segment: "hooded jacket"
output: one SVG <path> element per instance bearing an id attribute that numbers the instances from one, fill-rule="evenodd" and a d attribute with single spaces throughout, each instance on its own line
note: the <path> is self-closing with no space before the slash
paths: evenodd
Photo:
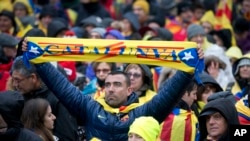
<path id="1" fill-rule="evenodd" d="M 203 85 L 208 84 L 212 84 L 216 89 L 215 93 L 216 92 L 218 92 L 223 91 L 223 90 L 219 84 L 218 84 L 214 78 L 205 72 L 201 72 L 203 73 L 199 74 L 200 80 L 202 81 Z M 195 113 L 198 118 L 198 116 L 199 114 L 204 107 L 205 106 L 205 102 L 201 101 L 197 101 L 192 105 L 192 109 Z"/>
<path id="2" fill-rule="evenodd" d="M 215 86 L 216 90 L 216 92 L 223 91 L 223 89 L 221 87 L 214 78 L 207 73 L 205 72 L 204 72 L 199 75 L 201 80 L 203 84 L 213 84 L 211 85 Z"/>
<path id="3" fill-rule="evenodd" d="M 24 104 L 24 100 L 22 96 L 18 93 L 15 91 L 7 91 L 5 92 L 1 92 L 0 95 L 0 113 L 2 116 L 5 122 L 7 123 L 8 127 L 7 131 L 3 134 L 0 134 L 0 140 L 7 141 L 42 141 L 42 140 L 39 136 L 32 132 L 26 129 L 24 129 L 22 124 L 20 120 L 21 115 Z"/>
<path id="4" fill-rule="evenodd" d="M 55 127 L 53 130 L 54 135 L 58 137 L 59 137 L 60 141 L 73 141 L 77 140 L 77 124 L 76 120 L 62 104 L 47 87 L 44 85 L 40 89 L 36 91 L 31 94 L 25 94 L 24 97 L 25 101 L 36 98 L 42 98 L 48 100 L 48 101 L 50 104 L 52 111 L 52 112 L 56 117 L 55 124 L 54 122 Z M 62 77 L 63 77 L 67 78 L 63 75 Z"/>
<path id="5" fill-rule="evenodd" d="M 230 100 L 224 98 L 220 98 L 208 102 L 204 108 L 201 112 L 199 118 L 198 117 L 199 122 L 200 132 L 200 141 L 202 141 L 206 140 L 208 133 L 206 127 L 206 118 L 205 114 L 203 117 L 202 114 L 204 113 L 211 110 L 215 110 L 217 111 L 225 118 L 228 125 L 239 125 L 238 114 L 234 105 Z M 229 131 L 228 131 L 218 140 L 221 141 L 230 141 L 229 135 Z"/>
<path id="6" fill-rule="evenodd" d="M 177 103 L 181 96 L 181 90 L 184 85 L 190 81 L 192 77 L 190 74 L 182 72 L 177 72 L 177 74 L 171 79 L 165 83 L 164 83 L 162 88 L 157 95 L 152 98 L 152 100 L 141 106 L 138 106 L 138 99 L 133 92 L 130 97 L 129 95 L 127 104 L 119 108 L 114 108 L 108 107 L 105 101 L 99 102 L 93 99 L 89 96 L 83 95 L 81 91 L 76 87 L 71 84 L 66 78 L 53 67 L 52 67 L 50 63 L 45 63 L 36 65 L 37 71 L 40 76 L 45 83 L 54 93 L 64 105 L 70 111 L 80 119 L 81 119 L 86 129 L 86 139 L 89 140 L 95 137 L 100 139 L 103 141 L 127 141 L 128 135 L 129 127 L 136 118 L 142 116 L 152 116 L 160 123 L 164 120 L 166 116 L 170 113 L 175 104 Z M 127 107 L 131 107 L 128 110 Z"/>
<path id="7" fill-rule="evenodd" d="M 232 71 L 232 67 L 228 56 L 226 56 L 226 54 L 224 50 L 220 47 L 216 45 L 213 45 L 206 49 L 206 51 L 204 53 L 205 61 L 206 59 L 206 58 L 212 55 L 216 56 L 217 57 L 226 64 L 226 65 L 225 69 L 220 69 L 218 74 L 217 78 L 214 79 L 220 84 L 220 85 L 223 89 L 226 88 L 227 84 L 231 82 L 235 82 L 234 75 L 233 77 Z"/>
<path id="8" fill-rule="evenodd" d="M 243 91 L 244 88 L 249 85 L 248 82 L 249 80 L 248 79 L 244 79 L 240 78 L 239 73 L 239 66 L 238 66 L 240 61 L 243 59 L 250 59 L 250 53 L 246 54 L 239 59 L 234 63 L 232 69 L 233 67 L 233 73 L 236 79 L 236 82 L 231 86 L 232 87 L 227 89 L 229 90 L 234 94 L 237 96 L 237 93 Z"/>
<path id="9" fill-rule="evenodd" d="M 59 33 L 64 30 L 68 30 L 68 28 L 66 24 L 59 20 L 51 20 L 53 21 L 49 23 L 47 29 L 47 36 L 50 37 L 56 37 L 58 33 Z"/>

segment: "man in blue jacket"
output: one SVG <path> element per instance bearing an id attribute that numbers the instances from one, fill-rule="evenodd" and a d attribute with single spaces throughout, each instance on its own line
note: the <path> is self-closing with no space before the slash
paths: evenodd
<path id="1" fill-rule="evenodd" d="M 143 105 L 139 104 L 137 95 L 132 90 L 130 87 L 130 81 L 126 74 L 122 72 L 111 72 L 107 77 L 105 81 L 105 97 L 102 99 L 94 100 L 89 96 L 81 94 L 83 93 L 71 83 L 49 63 L 36 64 L 37 71 L 44 82 L 53 92 L 69 111 L 82 120 L 82 122 L 86 129 L 86 136 L 87 140 L 91 140 L 93 138 L 98 138 L 104 141 L 128 141 L 128 135 L 129 127 L 135 119 L 141 116 L 151 116 L 161 123 L 170 112 L 182 96 L 181 92 L 184 86 L 191 81 L 193 75 L 184 72 L 178 71 L 173 78 L 164 83 L 158 94 L 149 102 Z M 202 49 L 198 48 L 198 52 L 199 58 L 203 58 L 203 53 Z M 26 43 L 24 43 L 23 50 L 26 50 Z"/>

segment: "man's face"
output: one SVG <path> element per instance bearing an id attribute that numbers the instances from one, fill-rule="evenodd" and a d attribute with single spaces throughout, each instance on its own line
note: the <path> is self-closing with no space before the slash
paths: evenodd
<path id="1" fill-rule="evenodd" d="M 205 33 L 207 33 L 207 34 L 211 31 L 213 30 L 213 25 L 208 22 L 202 22 L 201 26 L 204 28 Z"/>
<path id="2" fill-rule="evenodd" d="M 180 16 L 182 20 L 184 23 L 188 23 L 189 24 L 193 22 L 194 16 L 193 12 L 191 10 L 187 10 L 187 11 L 181 13 Z"/>
<path id="3" fill-rule="evenodd" d="M 209 136 L 215 140 L 217 140 L 226 132 L 227 128 L 228 128 L 227 123 L 224 117 L 218 112 L 215 113 L 210 115 L 209 114 L 206 118 L 206 126 L 208 134 L 208 136 Z"/>
<path id="4" fill-rule="evenodd" d="M 13 85 L 17 90 L 18 91 L 23 94 L 29 93 L 35 89 L 35 84 L 38 80 L 37 81 L 37 77 L 35 77 L 35 74 L 29 75 L 31 76 L 26 76 L 22 75 L 19 71 L 15 70 L 14 70 L 12 74 L 12 83 Z"/>
<path id="5" fill-rule="evenodd" d="M 44 27 L 47 28 L 50 22 L 52 21 L 52 17 L 50 16 L 45 16 L 41 18 L 41 22 Z"/>
<path id="6" fill-rule="evenodd" d="M 243 65 L 245 66 L 241 66 L 239 69 L 239 73 L 241 78 L 249 79 L 250 77 L 250 65 Z"/>
<path id="7" fill-rule="evenodd" d="M 6 57 L 14 59 L 17 53 L 17 49 L 15 48 L 3 47 L 3 50 Z"/>
<path id="8" fill-rule="evenodd" d="M 242 5 L 242 10 L 246 13 L 250 13 L 250 0 L 243 0 Z"/>
<path id="9" fill-rule="evenodd" d="M 196 87 L 189 93 L 187 92 L 183 95 L 182 100 L 184 100 L 189 106 L 190 108 L 191 106 L 196 99 L 197 101 L 197 87 Z"/>
<path id="10" fill-rule="evenodd" d="M 99 33 L 95 32 L 91 32 L 89 36 L 90 39 L 102 39 L 101 35 Z"/>
<path id="11" fill-rule="evenodd" d="M 0 16 L 0 31 L 4 32 L 8 32 L 11 28 L 12 27 L 12 23 L 11 19 L 6 16 Z"/>
<path id="12" fill-rule="evenodd" d="M 198 44 L 203 44 L 204 42 L 204 35 L 199 35 L 201 34 L 194 36 L 193 36 L 190 41 L 196 42 Z"/>
<path id="13" fill-rule="evenodd" d="M 133 8 L 133 13 L 137 15 L 139 20 L 139 21 L 143 21 L 147 15 L 146 12 L 141 8 L 143 7 L 135 6 Z"/>
<path id="14" fill-rule="evenodd" d="M 114 75 L 108 75 L 106 79 L 105 80 L 105 99 L 106 103 L 112 107 L 117 108 L 121 106 L 127 102 L 127 98 L 131 93 L 132 92 L 131 88 L 127 85 L 125 76 L 121 74 L 116 74 Z"/>
<path id="15" fill-rule="evenodd" d="M 202 17 L 204 13 L 204 9 L 200 8 L 196 9 L 195 8 L 194 15 L 194 16 L 196 20 L 200 20 Z"/>

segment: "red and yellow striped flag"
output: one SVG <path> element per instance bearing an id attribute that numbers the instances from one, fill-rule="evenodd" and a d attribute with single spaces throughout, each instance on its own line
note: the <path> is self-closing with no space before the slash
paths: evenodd
<path id="1" fill-rule="evenodd" d="M 197 118 L 194 113 L 194 112 L 181 109 L 177 108 L 175 108 L 172 112 L 164 121 L 161 126 L 161 132 L 159 138 L 160 140 L 169 141 L 196 141 L 198 122 Z"/>

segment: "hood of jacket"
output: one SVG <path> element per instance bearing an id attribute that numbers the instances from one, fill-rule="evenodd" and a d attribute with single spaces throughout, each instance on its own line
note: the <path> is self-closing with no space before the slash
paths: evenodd
<path id="1" fill-rule="evenodd" d="M 0 134 L 0 140 L 13 141 L 17 140 L 16 139 L 19 135 L 21 131 L 21 128 L 23 128 L 23 125 L 20 120 L 21 115 L 24 104 L 24 100 L 22 96 L 22 95 L 15 91 L 6 91 L 0 93 L 0 113 L 7 124 L 8 127 L 6 132 L 2 134 Z"/>
<path id="2" fill-rule="evenodd" d="M 206 128 L 206 116 L 204 115 L 203 114 L 208 111 L 214 111 L 214 110 L 219 112 L 226 120 L 229 126 L 230 125 L 235 125 L 239 124 L 238 115 L 237 111 L 234 104 L 229 100 L 225 98 L 220 98 L 218 99 L 217 99 L 210 101 L 206 104 L 204 108 L 201 112 L 198 118 L 200 126 L 200 139 L 202 140 L 206 139 L 206 138 L 208 134 Z M 224 140 L 227 140 L 229 136 L 229 133 L 227 132 L 220 138 L 224 138 Z"/>
<path id="3" fill-rule="evenodd" d="M 58 33 L 64 30 L 68 30 L 68 29 L 67 25 L 62 22 L 63 21 L 57 20 L 52 20 L 51 24 L 50 22 L 47 29 L 48 34 L 47 32 L 47 36 L 50 37 L 56 37 Z"/>
<path id="4" fill-rule="evenodd" d="M 129 13 L 125 13 L 125 16 L 124 14 L 123 18 L 128 20 L 131 24 L 134 30 L 134 31 L 138 31 L 140 28 L 140 23 L 139 23 L 137 15 L 136 15 L 132 12 L 127 12 Z"/>
<path id="5" fill-rule="evenodd" d="M 1 92 L 0 95 L 0 112 L 3 118 L 6 122 L 8 124 L 8 128 L 21 128 L 22 126 L 20 119 L 22 112 L 22 111 L 24 104 L 24 100 L 22 96 L 22 95 L 15 91 L 7 91 L 5 92 Z"/>
<path id="6" fill-rule="evenodd" d="M 221 87 L 214 78 L 207 73 L 205 72 L 201 72 L 203 73 L 199 74 L 200 80 L 201 80 L 203 84 L 213 84 L 211 85 L 215 86 L 216 90 L 216 92 L 223 91 L 223 89 Z"/>

